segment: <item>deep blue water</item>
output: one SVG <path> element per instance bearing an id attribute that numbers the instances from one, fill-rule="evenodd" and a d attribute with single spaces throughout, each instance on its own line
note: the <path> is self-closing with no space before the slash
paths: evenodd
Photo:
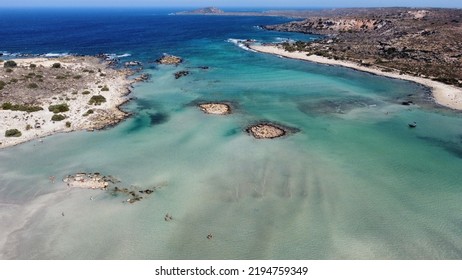
<path id="1" fill-rule="evenodd" d="M 66 53 L 92 55 L 102 53 L 131 54 L 137 59 L 149 59 L 156 58 L 164 52 L 172 52 L 178 50 L 180 55 L 187 55 L 187 50 L 183 50 L 184 44 L 193 39 L 207 38 L 213 41 L 223 41 L 229 38 L 251 38 L 270 41 L 274 40 L 278 37 L 301 39 L 306 39 L 311 36 L 296 34 L 286 34 L 259 30 L 256 26 L 266 24 L 274 24 L 289 21 L 285 18 L 275 17 L 248 17 L 182 16 L 172 16 L 168 14 L 177 10 L 166 9 L 77 9 L 0 9 L 0 52 L 27 54 Z"/>

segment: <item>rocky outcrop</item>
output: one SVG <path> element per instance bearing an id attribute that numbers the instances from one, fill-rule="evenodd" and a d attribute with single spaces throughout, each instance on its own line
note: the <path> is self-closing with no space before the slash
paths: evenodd
<path id="1" fill-rule="evenodd" d="M 232 113 L 231 112 L 231 108 L 228 104 L 224 103 L 203 103 L 198 105 L 200 109 L 204 112 L 208 114 L 220 115 L 224 115 Z"/>
<path id="2" fill-rule="evenodd" d="M 155 61 L 160 64 L 173 65 L 177 65 L 183 62 L 182 58 L 176 56 L 165 54 L 160 58 Z"/>
<path id="3" fill-rule="evenodd" d="M 246 132 L 253 136 L 254 138 L 259 139 L 271 139 L 280 137 L 286 135 L 286 134 L 288 130 L 280 125 L 276 125 L 271 123 L 257 123 L 259 124 L 252 125 L 247 128 L 246 127 Z"/>

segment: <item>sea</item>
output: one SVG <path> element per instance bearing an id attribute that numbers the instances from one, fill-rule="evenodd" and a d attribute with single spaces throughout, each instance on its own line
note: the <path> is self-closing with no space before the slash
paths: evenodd
<path id="1" fill-rule="evenodd" d="M 132 115 L 118 125 L 94 132 L 82 131 L 58 134 L 0 150 L 0 259 L 86 260 L 113 259 L 169 260 L 178 259 L 462 259 L 462 113 L 436 105 L 428 89 L 415 83 L 378 76 L 345 68 L 288 59 L 249 51 L 239 40 L 255 40 L 262 43 L 319 39 L 315 35 L 266 31 L 258 26 L 295 20 L 281 17 L 171 15 L 181 9 L 85 8 L 1 8 L 0 13 L 0 51 L 4 59 L 27 56 L 106 55 L 120 59 L 119 68 L 127 61 L 140 61 L 150 80 L 133 85 L 130 101 L 122 107 Z M 132 190 L 155 189 L 154 193 L 135 203 L 128 203 L 125 195 L 111 191 L 68 188 L 62 178 L 79 172 L 100 173 L 118 178 L 118 186 Z M 294 133 L 275 139 L 255 139 L 246 132 L 247 126 L 264 121 L 295 128 Z M 195 106 L 201 102 L 226 102 L 232 105 L 233 114 L 223 116 L 205 114 Z M 154 61 L 166 53 L 182 57 L 185 61 L 178 66 L 160 65 Z M 176 80 L 173 73 L 184 70 L 191 73 Z M 412 129 L 408 124 L 415 121 L 418 125 Z M 406 101 L 413 101 L 410 106 L 402 105 Z"/>

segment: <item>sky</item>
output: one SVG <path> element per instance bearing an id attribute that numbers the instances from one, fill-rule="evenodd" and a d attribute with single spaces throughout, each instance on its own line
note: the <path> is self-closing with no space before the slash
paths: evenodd
<path id="1" fill-rule="evenodd" d="M 296 7 L 300 8 L 321 7 L 378 7 L 395 6 L 418 7 L 451 7 L 462 8 L 462 0 L 365 0 L 267 0 L 174 0 L 76 0 L 13 0 L 15 1 L 0 0 L 0 7 L 14 6 L 15 7 L 48 7 L 52 6 L 61 7 L 73 7 L 77 6 L 90 7 L 94 6 L 121 7 L 145 7 L 149 6 L 158 7 L 202 7 L 213 6 L 222 8 L 231 7 Z"/>

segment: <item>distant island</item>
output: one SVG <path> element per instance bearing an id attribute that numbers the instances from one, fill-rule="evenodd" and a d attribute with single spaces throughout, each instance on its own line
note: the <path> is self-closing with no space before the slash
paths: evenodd
<path id="1" fill-rule="evenodd" d="M 189 14 L 194 15 L 199 15 L 204 14 L 202 15 L 220 14 L 224 14 L 226 13 L 222 10 L 218 8 L 214 7 L 207 7 L 203 8 L 190 11 L 185 11 L 177 13 L 177 14 L 182 15 L 180 14 L 187 15 Z"/>

